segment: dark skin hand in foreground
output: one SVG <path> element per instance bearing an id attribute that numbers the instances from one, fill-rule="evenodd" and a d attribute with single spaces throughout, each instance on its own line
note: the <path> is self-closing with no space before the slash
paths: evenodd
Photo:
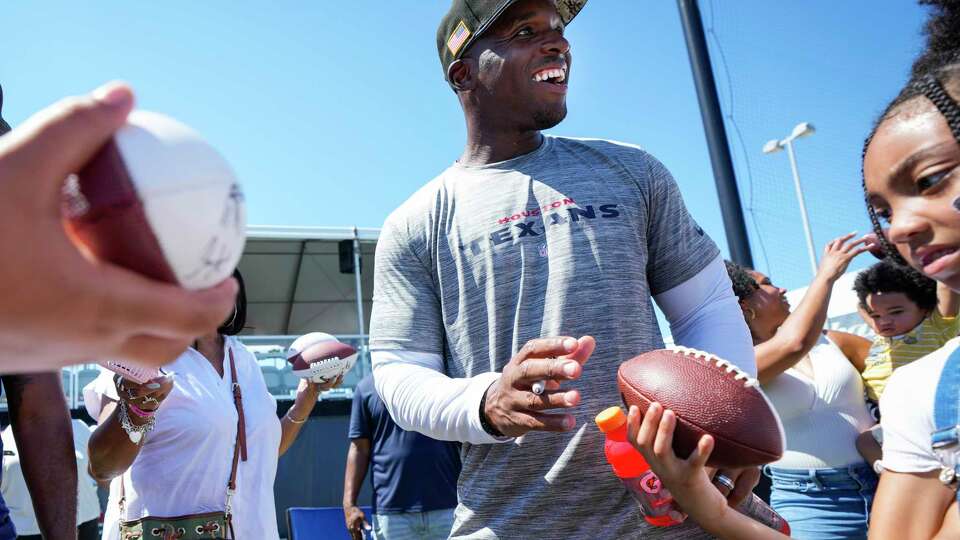
<path id="1" fill-rule="evenodd" d="M 41 533 L 45 539 L 76 539 L 77 486 L 78 475 L 70 415 L 61 384 L 59 373 L 38 373 L 27 375 L 2 375 L 3 386 L 7 395 L 10 421 L 19 454 L 21 469 L 28 488 Z"/>

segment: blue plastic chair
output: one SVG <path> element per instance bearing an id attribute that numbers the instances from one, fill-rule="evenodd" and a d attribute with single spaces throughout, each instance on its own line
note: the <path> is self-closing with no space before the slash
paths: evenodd
<path id="1" fill-rule="evenodd" d="M 350 536 L 346 528 L 342 507 L 292 507 L 287 509 L 287 516 L 288 536 L 289 540 L 350 540 Z M 369 524 L 372 523 L 371 516 L 371 507 L 361 507 Z"/>

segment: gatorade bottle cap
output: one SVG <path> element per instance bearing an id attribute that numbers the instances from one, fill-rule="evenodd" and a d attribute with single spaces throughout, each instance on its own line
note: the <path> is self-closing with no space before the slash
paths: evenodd
<path id="1" fill-rule="evenodd" d="M 596 416 L 595 421 L 601 431 L 607 433 L 617 429 L 625 424 L 627 420 L 627 417 L 620 407 L 615 406 L 606 409 Z"/>

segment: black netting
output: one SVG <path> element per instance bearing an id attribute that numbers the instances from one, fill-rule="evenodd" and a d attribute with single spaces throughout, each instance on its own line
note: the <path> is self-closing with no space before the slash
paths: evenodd
<path id="1" fill-rule="evenodd" d="M 916 5 L 907 9 L 911 17 L 877 17 L 878 4 L 864 1 L 839 3 L 818 0 L 773 4 L 756 0 L 732 2 L 701 0 L 700 5 L 756 266 L 774 276 L 777 282 L 792 288 L 805 285 L 811 279 L 809 260 L 787 152 L 764 154 L 761 149 L 768 140 L 786 138 L 798 122 L 814 123 L 817 133 L 795 141 L 794 147 L 818 258 L 825 242 L 854 229 L 863 233 L 871 231 L 860 188 L 860 150 L 874 118 L 906 82 L 911 62 L 922 46 L 919 30 L 926 12 Z M 874 261 L 865 255 L 850 268 L 862 267 Z"/>

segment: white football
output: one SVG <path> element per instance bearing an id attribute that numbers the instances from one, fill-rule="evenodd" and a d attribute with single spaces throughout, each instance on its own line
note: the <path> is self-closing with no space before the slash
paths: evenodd
<path id="1" fill-rule="evenodd" d="M 352 369 L 356 361 L 357 351 L 351 346 L 341 342 L 331 335 L 320 332 L 313 332 L 304 335 L 295 340 L 286 351 L 286 358 L 292 365 L 292 372 L 299 377 L 317 383 L 326 383 L 334 380 Z"/>
<path id="2" fill-rule="evenodd" d="M 120 265 L 158 280 L 178 284 L 191 290 L 213 286 L 231 275 L 242 254 L 246 236 L 246 213 L 242 189 L 226 160 L 192 129 L 164 115 L 136 110 L 129 115 L 127 122 L 81 171 L 67 179 L 63 188 L 62 213 L 68 233 L 79 247 L 97 259 Z"/>

